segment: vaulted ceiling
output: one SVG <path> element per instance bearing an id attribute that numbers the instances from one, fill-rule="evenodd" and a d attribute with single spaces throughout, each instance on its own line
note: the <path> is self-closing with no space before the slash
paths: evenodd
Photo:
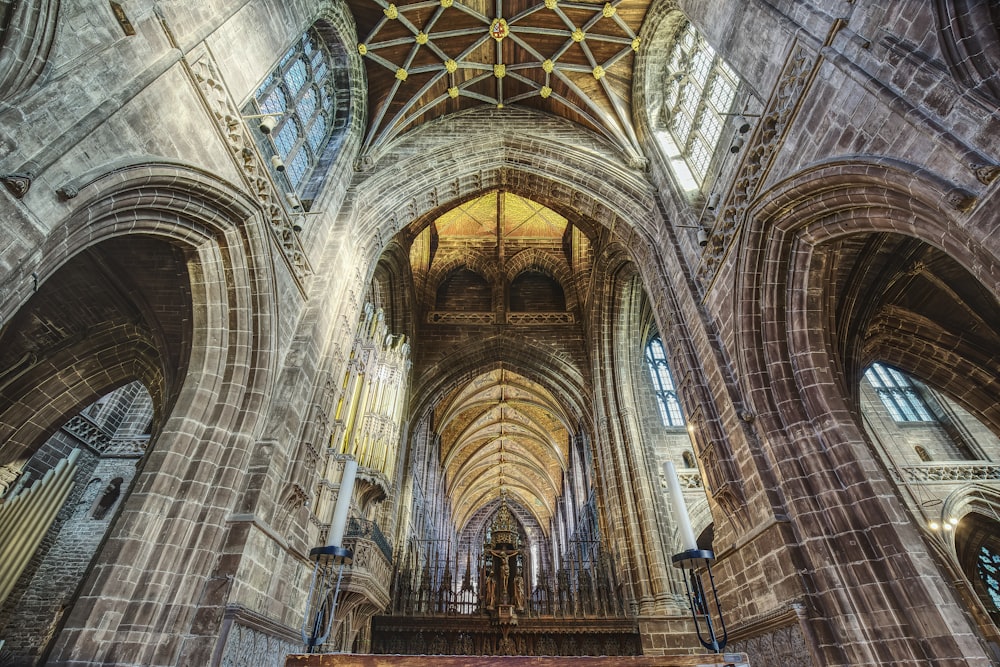
<path id="1" fill-rule="evenodd" d="M 359 51 L 364 57 L 369 88 L 369 119 L 364 148 L 373 150 L 418 124 L 448 114 L 486 105 L 501 109 L 515 104 L 562 116 L 601 134 L 630 158 L 641 155 L 631 121 L 632 64 L 640 45 L 638 34 L 649 0 L 614 0 L 603 2 L 544 0 L 407 0 L 395 4 L 380 0 L 348 0 L 358 27 Z"/>
<path id="2" fill-rule="evenodd" d="M 562 475 L 568 463 L 569 434 L 566 417 L 556 400 L 543 387 L 518 374 L 501 368 L 484 374 L 454 391 L 439 404 L 435 413 L 435 425 L 441 436 L 440 454 L 456 526 L 464 526 L 480 507 L 506 495 L 533 514 L 543 529 L 549 526 L 556 500 L 562 494 Z"/>

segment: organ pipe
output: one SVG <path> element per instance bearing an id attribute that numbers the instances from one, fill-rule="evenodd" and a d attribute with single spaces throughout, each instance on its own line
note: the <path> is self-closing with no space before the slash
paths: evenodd
<path id="1" fill-rule="evenodd" d="M 366 304 L 363 315 L 359 322 L 351 357 L 342 385 L 342 392 L 335 417 L 342 429 L 331 444 L 342 454 L 350 455 L 363 467 L 381 472 L 388 477 L 392 477 L 402 424 L 401 419 L 408 382 L 409 348 L 404 336 L 393 335 L 388 330 L 382 310 Z"/>
<path id="2" fill-rule="evenodd" d="M 0 504 L 0 583 L 0 605 L 6 599 L 66 500 L 73 485 L 80 450 L 74 449 L 67 458 L 62 460 L 32 486 Z"/>

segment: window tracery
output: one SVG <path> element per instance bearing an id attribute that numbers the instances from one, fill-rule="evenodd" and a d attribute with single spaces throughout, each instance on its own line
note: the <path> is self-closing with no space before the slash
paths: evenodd
<path id="1" fill-rule="evenodd" d="M 279 156 L 285 167 L 285 175 L 293 189 L 302 190 L 332 134 L 335 96 L 331 72 L 331 56 L 324 41 L 314 29 L 309 29 L 285 55 L 274 70 L 259 87 L 254 97 L 259 112 L 263 114 L 281 114 L 267 141 L 275 154 Z"/>
<path id="2" fill-rule="evenodd" d="M 666 132 L 662 135 L 671 165 L 683 186 L 690 190 L 696 189 L 704 184 L 725 123 L 725 116 L 732 108 L 740 81 L 735 71 L 725 63 L 688 21 L 680 29 L 667 60 L 664 76 L 662 105 L 660 109 L 660 119 Z"/>
<path id="3" fill-rule="evenodd" d="M 865 378 L 872 386 L 886 409 L 890 414 L 893 420 L 898 423 L 915 422 L 928 422 L 935 421 L 926 404 L 918 392 L 916 387 L 910 378 L 894 368 L 875 362 L 865 371 Z"/>
<path id="4" fill-rule="evenodd" d="M 645 356 L 657 401 L 660 414 L 664 426 L 673 427 L 684 426 L 685 422 L 676 390 L 670 371 L 663 343 L 660 335 L 656 334 L 650 338 L 646 345 Z"/>

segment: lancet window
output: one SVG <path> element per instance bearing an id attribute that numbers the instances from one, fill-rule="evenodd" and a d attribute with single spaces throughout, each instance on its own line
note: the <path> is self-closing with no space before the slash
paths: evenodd
<path id="1" fill-rule="evenodd" d="M 919 394 L 912 380 L 898 370 L 880 363 L 873 363 L 865 373 L 866 380 L 872 385 L 884 406 L 895 422 L 930 422 L 935 420 L 923 399 Z"/>
<path id="2" fill-rule="evenodd" d="M 662 105 L 660 112 L 662 127 L 667 130 L 664 143 L 669 157 L 681 157 L 683 162 L 671 158 L 670 163 L 682 185 L 689 189 L 701 187 L 707 178 L 709 167 L 725 124 L 725 114 L 729 113 L 735 100 L 740 80 L 735 71 L 725 63 L 688 21 L 681 28 L 670 52 L 664 74 Z"/>
<path id="3" fill-rule="evenodd" d="M 673 427 L 684 426 L 685 422 L 674 382 L 671 375 L 665 350 L 661 337 L 657 333 L 647 342 L 645 356 L 658 404 L 660 415 L 664 426 Z"/>

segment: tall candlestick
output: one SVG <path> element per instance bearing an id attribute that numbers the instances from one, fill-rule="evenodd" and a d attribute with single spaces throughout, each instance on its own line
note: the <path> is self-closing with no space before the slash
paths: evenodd
<path id="1" fill-rule="evenodd" d="M 345 464 L 328 538 L 328 545 L 340 548 L 346 528 L 348 512 L 355 482 L 358 465 L 354 458 L 348 458 Z"/>
<path id="2" fill-rule="evenodd" d="M 696 540 L 687 511 L 680 483 L 674 465 L 671 461 L 666 461 L 664 468 L 674 517 L 678 527 L 683 550 L 689 551 L 698 549 Z"/>

